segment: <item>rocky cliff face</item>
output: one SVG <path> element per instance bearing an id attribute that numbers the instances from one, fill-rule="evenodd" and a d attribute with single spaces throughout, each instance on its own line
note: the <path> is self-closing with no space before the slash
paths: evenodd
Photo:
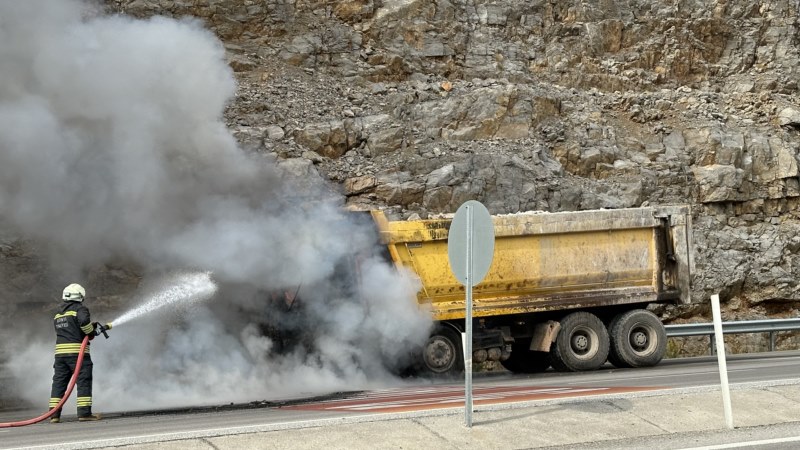
<path id="1" fill-rule="evenodd" d="M 282 167 L 298 176 L 329 179 L 351 208 L 387 208 L 405 218 L 453 211 L 466 199 L 480 199 L 494 214 L 536 209 L 549 211 L 633 207 L 648 204 L 687 203 L 693 206 L 696 248 L 695 299 L 719 292 L 726 303 L 726 320 L 799 314 L 800 240 L 800 91 L 800 2 L 793 0 L 758 1 L 735 0 L 706 1 L 598 0 L 587 1 L 365 0 L 319 1 L 287 0 L 105 0 L 106 10 L 142 18 L 158 15 L 198 17 L 223 40 L 240 86 L 225 115 L 230 129 L 246 151 L 274 154 Z M 4 264 L 34 264 L 15 255 L 24 247 L 8 238 L 0 244 Z M 707 313 L 704 306 L 662 311 L 667 319 Z M 16 275 L 18 292 L 31 292 L 35 275 Z M 127 285 L 123 276 L 107 292 Z"/>

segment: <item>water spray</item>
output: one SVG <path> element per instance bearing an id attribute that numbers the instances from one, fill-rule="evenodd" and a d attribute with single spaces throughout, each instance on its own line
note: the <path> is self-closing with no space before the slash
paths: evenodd
<path id="1" fill-rule="evenodd" d="M 109 324 L 115 327 L 144 315 L 168 306 L 176 306 L 180 304 L 194 303 L 204 301 L 210 298 L 217 291 L 217 285 L 211 278 L 211 272 L 196 272 L 192 273 L 180 273 L 167 278 L 161 283 L 169 286 L 146 296 L 144 303 L 124 313 Z"/>

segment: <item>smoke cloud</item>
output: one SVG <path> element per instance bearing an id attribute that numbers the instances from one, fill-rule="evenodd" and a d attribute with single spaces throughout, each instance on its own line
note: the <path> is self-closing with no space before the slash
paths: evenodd
<path id="1" fill-rule="evenodd" d="M 0 1 L 0 166 L 0 218 L 26 237 L 42 243 L 52 268 L 64 278 L 81 277 L 86 268 L 112 260 L 130 261 L 145 269 L 145 281 L 175 270 L 209 271 L 221 288 L 209 302 L 143 316 L 112 331 L 112 339 L 93 342 L 92 356 L 95 364 L 95 409 L 117 410 L 252 400 L 363 387 L 386 379 L 387 372 L 426 338 L 431 321 L 415 302 L 416 283 L 380 258 L 371 224 L 340 210 L 342 202 L 324 186 L 310 186 L 308 180 L 295 180 L 280 171 L 269 156 L 244 154 L 226 128 L 221 114 L 237 88 L 221 42 L 197 20 L 154 18 L 143 20 L 107 15 L 80 0 Z M 53 332 L 48 329 L 30 339 L 5 342 L 12 361 L 27 399 L 43 404 L 49 396 Z M 273 293 L 299 291 L 296 303 Z M 123 309 L 135 308 L 141 302 L 133 294 Z"/>

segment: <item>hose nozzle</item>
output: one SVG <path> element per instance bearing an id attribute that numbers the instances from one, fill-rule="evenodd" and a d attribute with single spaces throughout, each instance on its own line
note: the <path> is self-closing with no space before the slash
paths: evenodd
<path id="1" fill-rule="evenodd" d="M 101 333 L 107 340 L 109 337 L 106 331 L 110 329 L 112 329 L 111 328 L 110 324 L 103 325 L 103 324 L 98 323 L 96 324 L 95 333 L 94 331 L 95 336 L 99 336 Z"/>

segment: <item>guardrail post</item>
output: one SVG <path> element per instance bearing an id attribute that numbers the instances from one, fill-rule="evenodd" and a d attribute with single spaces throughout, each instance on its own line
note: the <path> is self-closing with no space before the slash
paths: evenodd
<path id="1" fill-rule="evenodd" d="M 709 341 L 710 355 L 712 356 L 716 355 L 716 348 L 714 335 L 709 335 Z"/>
<path id="2" fill-rule="evenodd" d="M 770 331 L 772 332 L 769 332 L 769 351 L 771 352 L 775 350 L 776 340 L 776 335 L 774 331 Z"/>
<path id="3" fill-rule="evenodd" d="M 721 311 L 719 295 L 714 293 L 711 297 L 714 331 L 714 336 L 718 353 L 717 357 L 718 361 L 725 419 L 726 425 L 728 429 L 734 429 L 727 369 L 726 355 L 723 330 L 722 328 Z"/>

